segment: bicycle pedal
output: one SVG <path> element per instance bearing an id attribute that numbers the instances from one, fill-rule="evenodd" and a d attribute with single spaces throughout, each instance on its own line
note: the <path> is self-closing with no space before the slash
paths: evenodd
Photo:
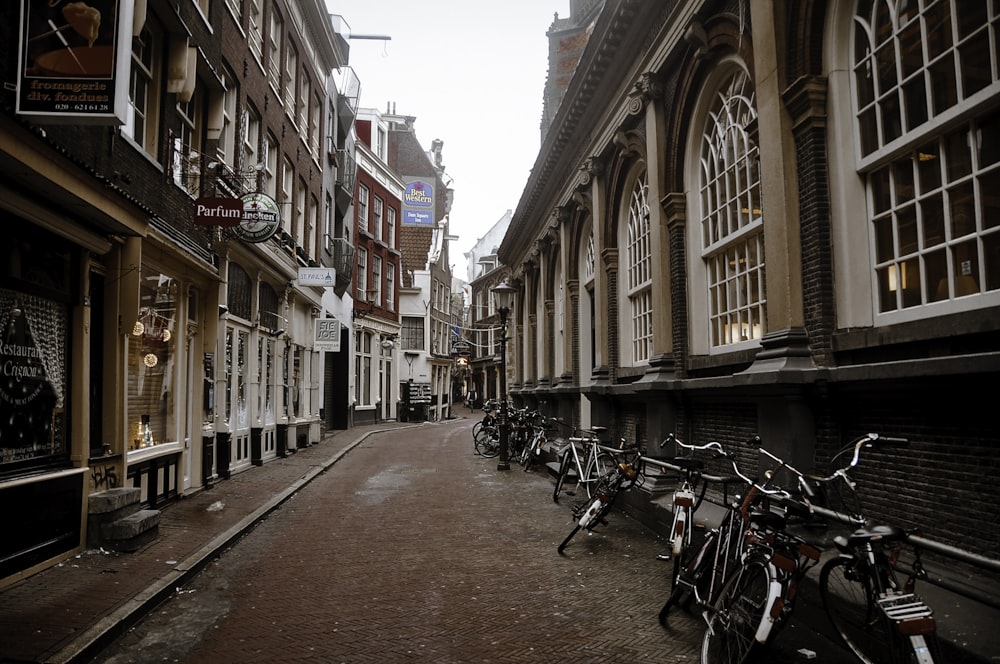
<path id="1" fill-rule="evenodd" d="M 661 554 L 663 553 L 655 555 L 657 560 L 666 561 L 672 560 L 672 555 L 670 554 Z"/>

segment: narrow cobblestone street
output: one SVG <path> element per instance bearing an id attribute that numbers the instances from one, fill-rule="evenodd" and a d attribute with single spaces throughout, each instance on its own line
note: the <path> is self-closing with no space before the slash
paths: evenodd
<path id="1" fill-rule="evenodd" d="M 469 421 L 373 436 L 299 493 L 118 644 L 106 661 L 162 661 L 165 648 L 184 661 L 375 661 L 496 662 L 555 661 L 572 656 L 576 661 L 694 661 L 700 638 L 699 626 L 689 616 L 678 616 L 676 634 L 665 633 L 655 619 L 668 579 L 651 576 L 659 543 L 635 522 L 617 514 L 593 534 L 575 537 L 561 558 L 555 548 L 571 527 L 568 506 L 550 501 L 551 484 L 542 472 L 524 473 L 516 464 L 507 474 L 496 471 L 496 461 L 472 455 Z M 175 645 L 156 638 L 143 644 L 144 634 L 183 623 L 185 633 Z"/>
<path id="2" fill-rule="evenodd" d="M 474 456 L 470 440 L 472 419 L 373 435 L 303 489 L 96 660 L 108 663 L 178 661 L 192 662 L 267 661 L 375 662 L 398 661 L 455 662 L 697 662 L 703 628 L 701 621 L 678 611 L 665 631 L 655 619 L 669 584 L 666 564 L 655 560 L 664 543 L 636 522 L 616 512 L 592 534 L 577 534 L 561 557 L 555 548 L 571 527 L 568 498 L 558 505 L 551 501 L 551 482 L 542 470 L 497 472 L 495 460 Z M 826 646 L 819 662 L 840 662 Z M 779 651 L 770 661 L 786 661 Z"/>

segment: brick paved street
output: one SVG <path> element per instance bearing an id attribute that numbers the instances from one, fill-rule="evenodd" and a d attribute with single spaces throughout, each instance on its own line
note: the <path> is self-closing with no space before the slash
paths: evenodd
<path id="1" fill-rule="evenodd" d="M 680 615 L 674 635 L 665 632 L 654 619 L 669 580 L 654 575 L 659 542 L 635 523 L 618 515 L 592 536 L 578 535 L 561 558 L 555 548 L 570 528 L 569 507 L 551 502 L 551 481 L 541 472 L 525 473 L 516 465 L 507 474 L 496 471 L 496 463 L 471 454 L 470 420 L 372 436 L 298 494 L 191 583 L 185 590 L 118 645 L 128 656 L 110 661 L 145 661 L 138 654 L 143 630 L 193 613 L 203 618 L 199 634 L 189 625 L 174 654 L 183 661 L 432 661 L 436 662 L 619 661 L 695 661 L 701 630 L 693 619 Z M 209 617 L 199 605 L 217 606 L 219 612 Z M 151 661 L 163 661 L 162 641 Z"/>
<path id="2" fill-rule="evenodd" d="M 551 502 L 551 482 L 542 470 L 525 474 L 517 464 L 508 472 L 497 472 L 496 461 L 471 454 L 470 420 L 373 435 L 303 489 L 100 658 L 104 662 L 188 661 L 457 662 L 697 662 L 703 623 L 683 613 L 676 613 L 667 632 L 655 620 L 669 584 L 666 564 L 654 559 L 664 544 L 636 522 L 616 513 L 592 535 L 578 534 L 560 557 L 555 548 L 571 527 L 568 505 Z M 840 661 L 825 655 L 822 662 Z"/>
<path id="3" fill-rule="evenodd" d="M 571 527 L 568 505 L 551 502 L 552 483 L 544 472 L 496 471 L 496 462 L 472 454 L 470 419 L 438 424 L 385 423 L 328 435 L 322 443 L 248 471 L 175 503 L 164 510 L 159 539 L 133 555 L 90 550 L 0 592 L 0 662 L 356 662 L 377 661 L 478 662 L 697 662 L 703 623 L 683 613 L 672 614 L 671 630 L 663 630 L 654 619 L 667 591 L 666 565 L 654 559 L 664 546 L 653 533 L 616 511 L 593 535 L 579 534 L 560 557 L 555 548 Z M 806 662 L 799 649 L 814 651 L 816 664 L 843 664 L 852 660 L 824 635 L 828 628 L 813 587 L 805 585 L 793 618 L 761 661 L 778 664 Z M 990 615 L 935 601 L 952 634 L 958 622 L 979 641 L 989 635 Z M 981 662 L 952 656 L 949 662 Z"/>

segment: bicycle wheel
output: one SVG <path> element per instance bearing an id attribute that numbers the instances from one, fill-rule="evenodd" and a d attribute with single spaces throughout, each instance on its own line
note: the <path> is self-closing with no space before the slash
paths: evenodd
<path id="1" fill-rule="evenodd" d="M 527 472 L 534 461 L 537 454 L 541 439 L 542 438 L 536 436 L 523 448 L 521 455 L 520 462 L 525 472 Z"/>
<path id="2" fill-rule="evenodd" d="M 563 451 L 553 493 L 553 501 L 558 503 L 560 493 L 568 478 L 573 462 L 573 453 L 567 449 Z M 573 492 L 567 491 L 571 496 Z"/>
<path id="3" fill-rule="evenodd" d="M 702 664 L 742 664 L 748 661 L 758 645 L 755 637 L 759 626 L 765 618 L 771 575 L 767 564 L 761 560 L 751 560 L 738 569 L 724 586 L 712 610 L 712 614 L 703 641 L 701 660 Z"/>
<path id="4" fill-rule="evenodd" d="M 577 523 L 572 530 L 564 540 L 560 544 L 557 549 L 560 554 L 562 554 L 565 548 L 570 541 L 582 527 Z"/>
<path id="5" fill-rule="evenodd" d="M 829 620 L 849 649 L 865 664 L 874 664 L 891 661 L 892 647 L 891 638 L 872 591 L 866 565 L 853 558 L 839 557 L 827 562 L 821 570 L 819 584 L 820 595 Z"/>
<path id="6" fill-rule="evenodd" d="M 671 593 L 659 613 L 659 622 L 666 627 L 666 622 L 669 612 L 674 606 L 681 605 L 685 607 L 694 599 L 695 589 L 700 595 L 706 591 L 707 581 L 710 577 L 719 537 L 718 530 L 707 533 L 703 542 L 688 559 L 678 566 L 679 559 L 674 559 L 674 573 L 672 580 Z"/>
<path id="7" fill-rule="evenodd" d="M 606 453 L 599 453 L 585 471 L 585 481 L 588 497 L 593 498 L 596 494 L 596 488 L 601 479 L 616 471 L 617 469 L 617 462 L 614 457 Z"/>
<path id="8" fill-rule="evenodd" d="M 475 442 L 475 448 L 478 453 L 485 457 L 490 458 L 498 456 L 500 451 L 499 446 L 499 435 L 494 427 L 483 427 Z"/>

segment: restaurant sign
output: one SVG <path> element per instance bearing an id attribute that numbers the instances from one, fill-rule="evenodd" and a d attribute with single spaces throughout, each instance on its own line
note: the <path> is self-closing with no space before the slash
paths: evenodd
<path id="1" fill-rule="evenodd" d="M 90 0 L 86 2 L 66 2 L 55 0 L 24 0 L 21 5 L 20 40 L 16 110 L 18 114 L 32 116 L 36 122 L 117 125 L 126 123 L 129 106 L 129 79 L 134 1 Z"/>

